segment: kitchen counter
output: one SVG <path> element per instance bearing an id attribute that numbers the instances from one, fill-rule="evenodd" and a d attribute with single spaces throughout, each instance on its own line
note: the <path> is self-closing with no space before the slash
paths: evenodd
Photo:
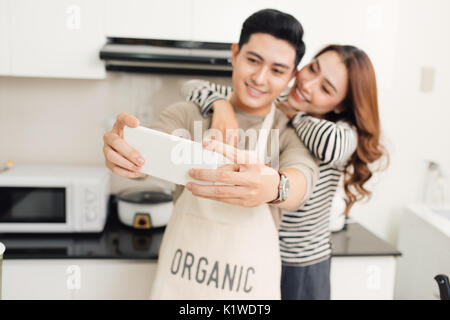
<path id="1" fill-rule="evenodd" d="M 355 222 L 345 224 L 345 228 L 338 232 L 332 233 L 331 239 L 332 247 L 332 257 L 358 257 L 362 256 L 366 257 L 371 256 L 393 256 L 398 257 L 402 254 L 393 246 L 375 235 L 360 224 Z"/>
<path id="2" fill-rule="evenodd" d="M 138 230 L 122 225 L 118 219 L 116 204 L 111 200 L 109 205 L 110 211 L 104 231 L 99 234 L 0 234 L 0 242 L 4 243 L 6 247 L 4 259 L 124 259 L 134 259 L 157 260 L 160 245 L 165 228 L 156 228 L 152 230 Z M 376 236 L 358 223 L 349 223 L 340 231 L 332 234 L 332 256 L 337 257 L 386 256 L 398 256 L 402 254 L 392 246 Z"/>

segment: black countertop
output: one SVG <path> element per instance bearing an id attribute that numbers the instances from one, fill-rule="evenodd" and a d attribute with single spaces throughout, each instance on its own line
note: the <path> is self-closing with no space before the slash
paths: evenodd
<path id="1" fill-rule="evenodd" d="M 165 228 L 157 228 L 150 230 L 138 230 L 125 226 L 118 221 L 117 208 L 114 201 L 110 201 L 110 212 L 103 232 L 99 234 L 0 234 L 0 241 L 7 247 L 3 259 L 134 259 L 157 260 L 160 245 Z M 398 256 L 402 254 L 392 246 L 379 238 L 358 223 L 346 224 L 343 230 L 332 234 L 332 256 L 337 257 L 360 256 Z"/>

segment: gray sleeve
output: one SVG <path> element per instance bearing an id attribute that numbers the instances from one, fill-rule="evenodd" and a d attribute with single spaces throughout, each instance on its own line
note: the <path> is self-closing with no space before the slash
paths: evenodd
<path id="1" fill-rule="evenodd" d="M 297 209 L 301 208 L 310 197 L 319 177 L 319 173 L 318 160 L 314 158 L 307 148 L 303 144 L 297 136 L 295 132 L 292 128 L 287 128 L 280 136 L 280 156 L 279 163 L 280 170 L 290 168 L 296 169 L 304 175 L 306 180 L 306 192 Z"/>
<path id="2" fill-rule="evenodd" d="M 179 102 L 171 105 L 162 110 L 157 116 L 155 120 L 149 125 L 149 128 L 160 131 L 165 133 L 172 134 L 175 130 L 182 129 L 189 130 L 189 124 L 192 120 L 192 115 L 186 105 L 188 102 Z"/>

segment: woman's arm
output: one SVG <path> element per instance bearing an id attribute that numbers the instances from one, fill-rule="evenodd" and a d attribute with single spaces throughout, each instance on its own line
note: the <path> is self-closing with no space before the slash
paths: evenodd
<path id="1" fill-rule="evenodd" d="M 209 82 L 202 80 L 194 79 L 185 83 L 182 88 L 182 92 L 185 97 L 188 101 L 194 102 L 198 106 L 203 117 L 207 117 L 213 115 L 214 107 L 216 106 L 215 102 L 221 100 L 229 100 L 231 96 L 233 91 L 232 87 Z M 284 100 L 287 96 L 291 88 L 287 88 L 275 101 L 278 102 Z"/>
<path id="2" fill-rule="evenodd" d="M 209 117 L 212 113 L 211 128 L 219 130 L 222 135 L 222 142 L 237 146 L 238 128 L 238 124 L 233 107 L 228 100 L 232 93 L 232 88 L 200 80 L 190 80 L 183 86 L 182 91 L 186 96 L 188 101 L 192 101 L 198 106 L 203 117 Z"/>
<path id="3" fill-rule="evenodd" d="M 231 87 L 213 83 L 207 81 L 199 80 L 190 80 L 183 86 L 182 91 L 188 101 L 194 102 L 198 106 L 203 117 L 207 117 L 212 115 L 213 111 L 213 106 L 216 101 L 223 100 L 229 100 L 233 91 Z"/>
<path id="4" fill-rule="evenodd" d="M 347 160 L 356 149 L 357 143 L 357 135 L 354 129 L 349 125 L 343 122 L 334 123 L 334 122 L 317 118 L 309 115 L 303 112 L 300 112 L 293 118 L 292 123 L 299 137 L 304 144 L 314 155 L 320 161 L 327 164 L 339 161 Z"/>

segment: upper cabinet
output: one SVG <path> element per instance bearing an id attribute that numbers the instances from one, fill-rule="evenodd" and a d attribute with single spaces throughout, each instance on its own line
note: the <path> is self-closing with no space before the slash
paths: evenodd
<path id="1" fill-rule="evenodd" d="M 77 78 L 85 78 L 100 79 L 105 77 L 105 70 L 103 62 L 99 58 L 99 52 L 101 47 L 105 42 L 103 17 L 104 13 L 104 0 L 85 1 L 81 0 L 9 0 L 10 16 L 10 42 L 11 74 L 17 76 L 44 77 Z"/>
<path id="2" fill-rule="evenodd" d="M 328 44 L 351 44 L 359 46 L 366 28 L 366 13 L 368 2 L 380 2 L 369 0 L 341 0 L 337 1 L 329 0 L 316 0 L 312 1 L 306 0 L 297 0 L 292 2 L 285 10 L 297 18 L 302 24 L 304 31 L 304 41 L 306 45 L 306 52 L 304 61 L 308 61 L 321 49 Z"/>
<path id="3" fill-rule="evenodd" d="M 233 43 L 238 42 L 242 25 L 246 18 L 260 9 L 271 8 L 283 11 L 292 15 L 300 21 L 304 30 L 304 39 L 307 48 L 307 52 L 310 56 L 326 44 L 333 43 L 351 43 L 359 45 L 364 38 L 364 33 L 366 26 L 368 8 L 372 2 L 377 4 L 380 0 L 376 1 L 366 0 L 342 0 L 338 1 L 328 0 L 245 0 L 212 1 L 204 0 L 193 0 L 193 40 L 200 41 L 229 42 Z M 352 8 L 350 10 L 344 8 Z"/>
<path id="4" fill-rule="evenodd" d="M 41 77 L 80 78 L 101 79 L 105 77 L 105 65 L 99 58 L 100 49 L 106 42 L 108 37 L 116 37 L 233 43 L 238 42 L 242 25 L 247 17 L 258 10 L 266 8 L 274 8 L 291 14 L 301 21 L 305 31 L 306 54 L 303 61 L 308 61 L 314 53 L 328 43 L 347 43 L 371 49 L 366 43 L 382 44 L 386 39 L 379 36 L 379 28 L 390 28 L 387 14 L 391 5 L 389 0 L 342 0 L 338 2 L 331 0 L 236 0 L 220 1 L 198 0 L 18 0 L 0 0 L 0 75 Z M 344 8 L 352 8 L 351 12 Z"/>
<path id="5" fill-rule="evenodd" d="M 234 43 L 238 42 L 241 29 L 243 23 L 248 16 L 260 9 L 272 7 L 275 1 L 271 0 L 248 0 L 244 1 L 240 0 L 216 1 L 199 0 L 193 0 L 193 32 L 192 37 L 194 41 L 223 42 Z"/>
<path id="6" fill-rule="evenodd" d="M 9 0 L 0 0 L 0 75 L 10 75 L 10 54 L 9 43 L 10 39 L 9 32 Z"/>
<path id="7" fill-rule="evenodd" d="M 191 40 L 192 36 L 192 0 L 124 0 L 106 0 L 105 27 L 106 37 L 122 37 L 152 39 Z"/>

